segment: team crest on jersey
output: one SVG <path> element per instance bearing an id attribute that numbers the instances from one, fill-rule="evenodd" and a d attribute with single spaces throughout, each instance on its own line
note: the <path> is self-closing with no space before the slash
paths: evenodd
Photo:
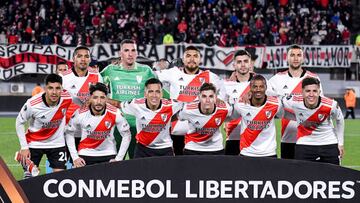
<path id="1" fill-rule="evenodd" d="M 318 117 L 319 121 L 323 121 L 325 117 L 325 115 L 323 114 L 318 114 Z"/>
<path id="2" fill-rule="evenodd" d="M 215 122 L 218 127 L 221 123 L 221 118 L 215 118 Z"/>
<path id="3" fill-rule="evenodd" d="M 140 84 L 142 80 L 142 76 L 138 75 L 137 74 L 136 79 L 138 83 L 139 84 Z"/>
<path id="4" fill-rule="evenodd" d="M 272 115 L 272 111 L 265 111 L 265 114 L 268 120 Z"/>
<path id="5" fill-rule="evenodd" d="M 164 123 L 167 119 L 167 114 L 163 113 L 165 114 L 161 114 L 161 117 Z"/>
<path id="6" fill-rule="evenodd" d="M 105 125 L 107 129 L 110 129 L 112 123 L 108 121 L 105 121 Z"/>
<path id="7" fill-rule="evenodd" d="M 66 108 L 62 108 L 61 111 L 64 116 L 66 113 Z"/>
<path id="8" fill-rule="evenodd" d="M 200 76 L 199 80 L 201 84 L 204 84 L 205 82 L 205 78 L 201 77 Z"/>

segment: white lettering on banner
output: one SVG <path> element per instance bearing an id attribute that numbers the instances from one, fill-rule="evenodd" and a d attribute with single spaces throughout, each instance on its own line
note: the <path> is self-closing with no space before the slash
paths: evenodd
<path id="1" fill-rule="evenodd" d="M 71 64 L 74 47 L 64 47 L 57 45 L 16 44 L 7 46 L 0 45 L 0 80 L 8 80 L 18 75 L 25 74 L 47 74 L 53 72 L 56 64 L 60 61 L 65 61 Z M 326 46 L 303 45 L 304 55 L 304 67 L 319 67 L 323 68 L 342 67 L 350 67 L 352 61 L 356 60 L 359 54 L 359 47 L 355 47 L 348 45 Z M 242 49 L 246 47 L 222 47 L 214 46 L 210 47 L 203 44 L 192 44 L 198 48 L 202 57 L 201 66 L 207 69 L 233 70 L 232 62 L 235 51 Z M 190 44 L 182 43 L 184 44 L 160 45 L 138 45 L 139 62 L 154 62 L 161 58 L 165 58 L 170 61 L 175 59 L 182 58 L 185 48 Z M 255 50 L 256 59 L 254 63 L 255 67 L 260 68 L 263 66 L 263 62 L 267 62 L 267 68 L 271 69 L 282 68 L 287 68 L 287 50 L 288 46 L 252 46 Z M 119 57 L 120 44 L 112 44 L 105 43 L 101 44 L 96 44 L 90 48 L 92 58 L 100 62 Z"/>
<path id="2" fill-rule="evenodd" d="M 353 56 L 354 51 L 353 46 L 348 45 L 346 46 L 321 46 L 307 45 L 303 45 L 302 48 L 304 51 L 304 61 L 303 66 L 306 67 L 332 68 L 335 67 L 350 67 Z M 271 46 L 266 48 L 266 53 L 267 69 L 288 68 L 287 59 L 287 50 L 288 46 Z"/>
<path id="3" fill-rule="evenodd" d="M 185 184 L 179 184 L 185 186 L 185 193 L 183 198 L 196 199 L 227 199 L 231 198 L 256 199 L 264 199 L 268 198 L 275 199 L 286 199 L 290 198 L 307 199 L 351 199 L 355 197 L 355 181 L 308 181 L 302 180 L 294 183 L 285 180 L 273 181 L 248 180 L 250 181 L 238 180 L 233 181 L 231 180 L 199 180 L 197 181 L 185 180 Z M 82 180 L 75 181 L 70 179 L 59 180 L 53 179 L 48 179 L 43 186 L 43 192 L 49 198 L 55 198 L 59 197 L 68 198 L 100 198 L 104 197 L 117 198 L 150 198 L 154 199 L 161 198 L 179 198 L 179 193 L 172 191 L 172 180 L 167 180 L 163 181 L 156 179 L 146 182 L 142 180 L 112 180 L 104 182 L 103 180 L 90 180 L 86 181 Z"/>

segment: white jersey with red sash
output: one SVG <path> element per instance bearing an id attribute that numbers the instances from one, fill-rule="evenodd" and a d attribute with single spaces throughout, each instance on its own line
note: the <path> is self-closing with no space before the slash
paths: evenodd
<path id="1" fill-rule="evenodd" d="M 65 146 L 64 134 L 65 120 L 65 116 L 68 109 L 72 101 L 70 94 L 63 90 L 59 102 L 56 106 L 49 106 L 46 102 L 45 97 L 45 93 L 40 93 L 27 100 L 27 101 L 22 108 L 16 120 L 16 130 L 20 140 L 20 144 L 22 149 L 33 148 L 56 148 Z M 29 126 L 25 134 L 25 123 L 29 121 Z"/>
<path id="2" fill-rule="evenodd" d="M 272 93 L 279 96 L 297 95 L 301 95 L 302 91 L 302 79 L 310 77 L 316 78 L 320 80 L 317 74 L 311 72 L 306 70 L 304 70 L 300 77 L 294 77 L 290 74 L 288 70 L 286 71 L 280 72 L 273 76 L 269 81 L 269 88 Z M 296 143 L 297 126 L 297 122 L 283 118 L 281 121 L 281 134 L 282 136 L 281 141 L 285 143 Z M 322 87 L 320 87 L 322 94 Z M 290 109 L 285 109 L 288 110 Z"/>
<path id="3" fill-rule="evenodd" d="M 325 145 L 336 144 L 343 145 L 344 133 L 343 116 L 340 108 L 335 100 L 324 97 L 320 97 L 318 108 L 310 109 L 304 105 L 303 96 L 294 96 L 292 97 L 283 98 L 284 107 L 293 109 L 298 125 L 297 140 L 296 144 L 309 145 Z M 334 119 L 340 122 L 334 127 L 332 120 Z"/>
<path id="4" fill-rule="evenodd" d="M 220 100 L 216 105 L 215 111 L 209 115 L 202 114 L 200 110 L 199 102 L 193 102 L 186 105 L 180 112 L 178 116 L 179 119 L 187 121 L 189 124 L 189 129 L 185 136 L 185 149 L 196 151 L 200 151 L 207 152 L 223 150 L 223 136 L 220 131 L 220 127 L 225 120 L 227 118 L 232 114 L 232 108 L 228 104 Z"/>
<path id="5" fill-rule="evenodd" d="M 154 111 L 150 110 L 147 106 L 145 97 L 140 99 L 134 99 L 130 101 L 121 103 L 121 108 L 124 113 L 136 116 L 136 125 L 137 131 L 136 138 L 137 142 L 149 148 L 156 149 L 161 149 L 165 148 L 172 147 L 172 141 L 170 135 L 170 127 L 171 117 L 178 112 L 182 108 L 183 104 L 173 100 L 162 99 L 161 102 L 160 108 Z"/>
<path id="6" fill-rule="evenodd" d="M 129 129 L 129 125 L 121 114 L 120 110 L 110 104 L 106 104 L 106 109 L 102 115 L 97 116 L 92 113 L 90 108 L 85 106 L 75 111 L 66 129 L 66 139 L 71 156 L 75 161 L 80 155 L 89 156 L 108 156 L 117 154 L 115 160 L 122 160 L 127 150 L 131 137 Z M 116 142 L 113 134 L 115 125 L 123 138 L 122 141 L 119 152 L 116 151 Z M 75 147 L 74 134 L 80 130 L 81 132 L 81 139 L 77 152 Z"/>
<path id="7" fill-rule="evenodd" d="M 228 98 L 229 104 L 234 104 L 238 102 L 240 98 L 241 98 L 250 91 L 250 83 L 249 81 L 243 82 L 238 82 L 229 80 L 225 80 L 227 81 L 224 81 L 225 91 L 225 98 Z M 240 126 L 241 117 L 240 117 L 227 122 L 225 126 L 227 135 L 227 140 L 240 140 L 240 138 L 241 124 Z"/>
<path id="8" fill-rule="evenodd" d="M 234 115 L 232 116 L 239 115 L 242 117 L 241 123 L 240 146 L 240 154 L 247 156 L 259 157 L 262 156 L 271 156 L 276 155 L 276 131 L 274 117 L 277 114 L 282 114 L 282 107 L 280 101 L 277 97 L 268 96 L 265 103 L 261 106 L 257 107 L 247 104 L 240 102 L 236 103 L 234 107 Z"/>
<path id="9" fill-rule="evenodd" d="M 73 103 L 70 107 L 68 112 L 67 113 L 67 121 L 68 121 L 74 112 L 83 105 L 85 101 L 89 98 L 90 94 L 89 92 L 89 88 L 91 84 L 95 84 L 98 82 L 102 82 L 102 78 L 99 72 L 89 68 L 86 76 L 82 77 L 79 77 L 73 69 L 70 69 L 63 73 L 63 88 L 69 92 L 73 98 Z"/>
<path id="10" fill-rule="evenodd" d="M 212 83 L 216 86 L 219 91 L 222 86 L 222 82 L 219 77 L 215 74 L 207 70 L 205 71 L 199 70 L 198 74 L 189 74 L 185 73 L 183 68 L 174 67 L 174 68 L 164 70 L 160 71 L 156 71 L 158 78 L 164 83 L 168 83 L 170 86 L 170 98 L 175 99 L 181 102 L 192 102 L 197 99 L 199 94 L 199 90 L 202 84 L 207 83 Z M 171 134 L 184 135 L 188 129 L 186 122 L 178 121 L 174 121 L 172 124 Z"/>

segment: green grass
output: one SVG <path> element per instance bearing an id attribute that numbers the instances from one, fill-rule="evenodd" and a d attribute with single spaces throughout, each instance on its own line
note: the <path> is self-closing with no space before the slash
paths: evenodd
<path id="1" fill-rule="evenodd" d="M 17 135 L 16 137 L 15 124 L 15 118 L 0 118 L 0 155 L 4 160 L 7 164 L 16 179 L 18 180 L 22 179 L 23 171 L 21 167 L 14 159 L 15 151 L 19 150 L 19 143 Z M 355 169 L 360 171 L 360 120 L 346 120 L 345 135 L 345 156 L 342 162 L 343 166 Z M 40 165 L 41 174 L 45 173 L 45 164 L 44 157 Z M 278 133 L 280 136 L 280 123 L 278 119 L 276 122 Z"/>

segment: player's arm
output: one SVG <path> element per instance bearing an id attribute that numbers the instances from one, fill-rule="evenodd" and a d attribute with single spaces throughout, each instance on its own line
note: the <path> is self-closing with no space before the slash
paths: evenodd
<path id="1" fill-rule="evenodd" d="M 290 120 L 296 121 L 295 111 L 294 113 L 293 108 L 294 108 L 292 99 L 293 99 L 291 95 L 288 96 L 278 96 L 281 102 L 280 106 L 281 106 L 278 113 L 277 114 L 278 117 L 283 118 Z"/>
<path id="2" fill-rule="evenodd" d="M 117 113 L 116 120 L 116 124 L 117 128 L 119 131 L 122 138 L 120 146 L 118 153 L 115 158 L 115 160 L 111 160 L 111 162 L 115 161 L 119 161 L 123 160 L 130 144 L 131 138 L 130 126 L 129 125 L 125 118 L 121 115 L 120 110 L 118 110 Z"/>
<path id="3" fill-rule="evenodd" d="M 75 144 L 75 132 L 77 132 L 82 129 L 80 129 L 80 125 L 78 121 L 78 111 L 79 110 L 75 111 L 68 124 L 65 129 L 65 135 L 67 146 L 69 150 L 71 156 L 75 167 L 81 167 L 86 165 L 85 161 L 78 155 Z"/>
<path id="4" fill-rule="evenodd" d="M 344 128 L 345 124 L 343 115 L 341 109 L 335 100 L 331 114 L 331 116 L 334 121 L 335 119 L 336 124 L 335 128 L 335 132 L 337 136 L 338 140 L 338 144 L 340 156 L 341 159 L 344 155 Z"/>
<path id="5" fill-rule="evenodd" d="M 28 144 L 26 139 L 25 130 L 25 125 L 27 121 L 31 118 L 31 106 L 29 102 L 26 102 L 19 113 L 16 119 L 16 132 L 19 139 L 20 144 L 21 148 L 20 151 L 21 159 L 24 160 L 27 158 L 30 158 L 31 154 L 30 153 Z"/>
<path id="6" fill-rule="evenodd" d="M 277 78 L 276 75 L 274 76 L 267 81 L 267 84 L 266 95 L 271 96 L 282 96 L 278 94 L 276 90 L 276 82 Z"/>

